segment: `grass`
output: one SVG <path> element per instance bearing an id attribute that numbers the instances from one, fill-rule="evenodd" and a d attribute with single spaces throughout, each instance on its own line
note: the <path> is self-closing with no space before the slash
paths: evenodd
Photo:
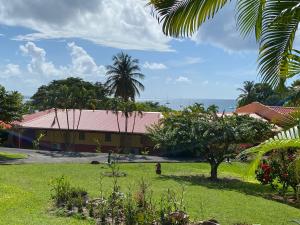
<path id="1" fill-rule="evenodd" d="M 269 188 L 255 183 L 249 183 L 234 179 L 223 179 L 223 181 L 218 183 L 211 183 L 201 175 L 209 173 L 209 165 L 204 163 L 170 163 L 162 164 L 162 171 L 163 175 L 159 176 L 155 174 L 155 164 L 141 164 L 120 164 L 121 171 L 128 173 L 127 177 L 120 177 L 119 181 L 123 191 L 126 192 L 129 186 L 135 186 L 138 181 L 143 177 L 150 182 L 156 199 L 169 188 L 180 191 L 183 184 L 186 187 L 185 200 L 188 212 L 193 219 L 214 218 L 220 221 L 222 225 L 232 225 L 238 222 L 246 222 L 250 224 L 275 225 L 280 225 L 291 224 L 287 221 L 297 218 L 300 219 L 300 210 L 296 208 L 277 202 L 266 199 L 262 196 L 272 192 Z M 65 174 L 70 180 L 73 185 L 79 186 L 85 188 L 93 197 L 97 197 L 100 191 L 99 182 L 100 173 L 109 171 L 106 165 L 73 164 L 49 164 L 45 165 L 33 164 L 27 164 L 25 165 L 18 165 L 0 166 L 0 224 L 10 225 L 11 224 L 41 225 L 72 224 L 90 224 L 89 222 L 72 218 L 68 218 L 58 217 L 50 214 L 49 211 L 51 205 L 49 180 Z M 220 170 L 221 177 L 242 178 L 243 174 L 246 170 L 245 164 L 235 163 L 231 165 L 227 164 L 221 165 Z M 112 183 L 112 178 L 106 176 L 103 181 L 105 190 L 108 191 Z"/>
<path id="2" fill-rule="evenodd" d="M 22 159 L 27 158 L 27 155 L 23 154 L 15 153 L 4 152 L 0 152 L 0 161 L 6 161 L 18 159 Z"/>

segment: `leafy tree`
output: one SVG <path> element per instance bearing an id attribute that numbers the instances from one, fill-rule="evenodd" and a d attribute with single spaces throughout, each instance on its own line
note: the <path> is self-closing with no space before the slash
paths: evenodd
<path id="1" fill-rule="evenodd" d="M 295 80 L 291 85 L 289 88 L 288 93 L 287 102 L 286 100 L 285 106 L 290 106 L 295 107 L 300 106 L 300 80 Z"/>
<path id="2" fill-rule="evenodd" d="M 266 105 L 281 105 L 284 103 L 285 99 L 279 91 L 273 89 L 269 84 L 265 83 L 255 83 L 252 81 L 245 81 L 244 83 L 244 87 L 242 88 L 238 88 L 238 90 L 242 92 L 237 99 L 237 103 L 238 107 L 240 107 L 249 104 L 253 102 L 259 102 Z"/>
<path id="3" fill-rule="evenodd" d="M 72 143 L 74 146 L 75 139 L 75 135 L 78 131 L 83 109 L 95 109 L 97 105 L 102 99 L 106 100 L 104 89 L 101 84 L 93 84 L 89 82 L 86 82 L 79 78 L 72 77 L 62 80 L 56 80 L 52 81 L 49 85 L 45 85 L 40 87 L 37 92 L 32 98 L 32 104 L 40 110 L 50 109 L 54 109 L 55 116 L 54 117 L 52 126 L 57 125 L 60 132 L 64 139 L 67 150 L 71 149 Z M 58 117 L 58 111 L 62 111 L 61 110 L 65 112 L 65 116 L 67 124 L 66 128 L 62 127 Z M 79 113 L 78 120 L 76 117 L 76 109 L 79 109 Z M 72 121 L 72 124 L 69 122 Z"/>
<path id="4" fill-rule="evenodd" d="M 287 78 L 299 74 L 300 70 L 300 52 L 296 50 L 292 51 L 297 30 L 300 19 L 300 7 L 299 0 L 280 1 L 278 0 L 236 0 L 236 23 L 238 29 L 244 37 L 254 34 L 259 46 L 259 70 L 264 82 L 267 82 L 275 86 L 279 84 Z M 154 12 L 162 26 L 163 31 L 166 35 L 176 37 L 192 36 L 206 20 L 213 18 L 218 11 L 231 1 L 225 0 L 149 0 L 149 4 L 153 7 Z"/>
<path id="5" fill-rule="evenodd" d="M 143 102 L 137 102 L 136 104 L 139 106 L 140 110 L 147 112 L 168 112 L 172 111 L 169 107 L 162 105 L 159 104 L 159 102 L 147 101 Z"/>
<path id="6" fill-rule="evenodd" d="M 13 92 L 6 91 L 4 87 L 0 85 L 0 121 L 2 121 L 6 123 L 10 123 L 13 121 L 20 120 L 22 119 L 23 111 L 23 97 L 20 93 L 16 91 L 11 91 Z"/>
<path id="7" fill-rule="evenodd" d="M 93 84 L 93 83 L 85 81 L 79 78 L 69 77 L 70 78 L 59 80 L 54 80 L 47 85 L 43 85 L 39 87 L 36 93 L 32 96 L 30 101 L 26 104 L 29 110 L 33 111 L 34 109 L 41 110 L 49 109 L 54 107 L 53 105 L 55 102 L 48 100 L 49 93 L 54 93 L 67 87 L 69 91 L 73 91 L 72 95 L 81 98 L 80 91 L 79 89 L 84 90 L 92 94 L 95 99 L 98 99 L 92 104 L 85 104 L 84 107 L 88 109 L 103 109 L 108 99 L 107 95 L 108 95 L 107 91 L 101 83 L 97 82 Z M 81 101 L 76 101 L 73 103 L 80 102 Z"/>
<path id="8" fill-rule="evenodd" d="M 217 174 L 218 166 L 223 162 L 225 158 L 235 154 L 238 149 L 238 143 L 249 143 L 253 144 L 265 139 L 272 134 L 271 125 L 263 121 L 252 118 L 248 116 L 243 116 L 233 115 L 229 116 L 217 114 L 216 107 L 212 106 L 206 109 L 200 104 L 196 104 L 186 108 L 182 111 L 167 113 L 165 113 L 164 117 L 159 124 L 149 128 L 150 138 L 157 144 L 156 147 L 171 153 L 176 154 L 195 156 L 199 156 L 208 161 L 211 167 L 211 179 L 217 179 Z"/>

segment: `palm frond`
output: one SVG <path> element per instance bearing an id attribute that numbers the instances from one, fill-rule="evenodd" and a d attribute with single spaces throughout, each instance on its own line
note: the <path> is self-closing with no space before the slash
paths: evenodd
<path id="1" fill-rule="evenodd" d="M 269 152 L 273 151 L 274 150 L 280 150 L 290 148 L 300 148 L 300 131 L 299 126 L 295 126 L 279 133 L 275 136 L 266 141 L 259 145 L 248 149 L 242 152 L 238 157 L 239 158 L 245 155 L 253 154 L 257 154 L 250 166 L 249 174 L 253 174 L 258 166 L 263 156 Z"/>
<path id="2" fill-rule="evenodd" d="M 259 65 L 259 73 L 261 74 L 263 82 L 267 82 L 273 86 L 277 86 L 280 82 L 280 78 L 288 73 L 288 61 L 287 57 L 291 52 L 298 27 L 299 19 L 297 15 L 286 14 L 282 14 L 285 10 L 290 9 L 296 6 L 300 2 L 295 0 L 286 1 L 268 0 L 263 15 L 263 22 L 262 26 L 263 28 L 261 36 L 260 46 Z"/>
<path id="3" fill-rule="evenodd" d="M 166 0 L 150 0 L 149 5 L 152 5 L 153 9 L 153 14 L 155 14 L 159 22 L 162 23 L 163 31 L 166 35 L 171 36 L 177 37 L 182 36 L 190 36 L 207 20 L 211 18 L 228 2 L 231 0 Z"/>
<path id="4" fill-rule="evenodd" d="M 262 24 L 263 12 L 266 4 L 266 0 L 238 0 L 237 3 L 236 8 L 236 12 L 237 26 L 240 31 L 242 35 L 247 36 L 255 32 L 256 39 L 257 41 L 260 39 L 262 30 Z"/>

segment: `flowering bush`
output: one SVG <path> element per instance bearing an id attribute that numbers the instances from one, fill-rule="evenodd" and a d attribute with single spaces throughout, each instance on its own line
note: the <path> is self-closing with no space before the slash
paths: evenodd
<path id="1" fill-rule="evenodd" d="M 299 180 L 297 176 L 296 165 L 297 151 L 293 150 L 288 150 L 290 151 L 285 151 L 275 152 L 270 155 L 267 160 L 263 160 L 256 171 L 256 177 L 258 181 L 265 185 L 269 184 L 270 185 L 284 195 L 287 191 L 289 187 L 292 187 L 296 194 L 296 190 L 298 183 L 299 185 Z"/>

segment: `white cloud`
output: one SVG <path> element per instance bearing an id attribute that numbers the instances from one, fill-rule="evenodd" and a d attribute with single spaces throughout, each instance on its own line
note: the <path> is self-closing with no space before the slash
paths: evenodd
<path id="1" fill-rule="evenodd" d="M 46 58 L 46 51 L 43 49 L 38 47 L 32 42 L 28 42 L 24 45 L 21 45 L 20 48 L 21 52 L 26 56 L 30 57 L 31 59 L 30 63 L 28 64 L 27 65 L 28 72 L 36 75 L 43 76 L 52 76 L 50 77 L 57 76 L 62 76 L 64 72 L 59 69 L 57 69 L 51 61 L 47 61 Z"/>
<path id="2" fill-rule="evenodd" d="M 184 61 L 185 64 L 190 65 L 203 63 L 205 61 L 200 57 L 186 57 Z"/>
<path id="3" fill-rule="evenodd" d="M 4 74 L 6 75 L 10 75 L 8 76 L 13 75 L 13 76 L 16 75 L 20 75 L 21 73 L 19 65 L 15 64 L 12 64 L 10 63 L 5 66 Z"/>
<path id="4" fill-rule="evenodd" d="M 178 83 L 189 83 L 192 81 L 190 79 L 184 76 L 178 76 L 180 77 L 176 78 L 175 82 Z"/>
<path id="5" fill-rule="evenodd" d="M 78 46 L 73 42 L 72 43 L 68 43 L 68 48 L 70 49 L 71 55 L 72 65 L 70 69 L 71 73 L 77 76 L 95 76 L 95 75 L 99 76 L 103 76 L 105 73 L 105 67 L 101 65 L 99 66 L 96 64 L 94 60 L 82 47 Z"/>
<path id="6" fill-rule="evenodd" d="M 23 56 L 29 58 L 29 62 L 24 68 L 19 65 L 10 63 L 1 68 L 0 69 L 0 78 L 2 78 L 4 84 L 9 88 L 14 90 L 17 89 L 28 95 L 42 84 L 46 84 L 54 79 L 61 79 L 70 76 L 80 77 L 86 80 L 94 82 L 99 81 L 103 78 L 105 71 L 105 67 L 96 63 L 92 56 L 91 56 L 81 47 L 72 42 L 67 44 L 67 48 L 70 54 L 71 62 L 70 64 L 62 66 L 56 65 L 48 59 L 45 49 L 38 47 L 34 42 L 28 42 L 25 44 L 19 46 Z M 21 78 L 23 82 L 19 82 Z"/>
<path id="7" fill-rule="evenodd" d="M 155 62 L 151 63 L 149 62 L 145 62 L 143 65 L 144 68 L 152 70 L 158 70 L 167 69 L 167 66 L 161 63 L 157 63 Z"/>
<path id="8" fill-rule="evenodd" d="M 32 0 L 23 1 L 15 0 L 5 1 L 7 0 L 0 0 L 0 23 L 9 26 L 19 26 L 29 28 L 35 32 L 17 36 L 16 39 L 21 40 L 32 41 L 40 39 L 59 38 L 80 38 L 94 42 L 94 43 L 111 47 L 126 49 L 151 50 L 166 51 L 170 50 L 169 42 L 171 40 L 162 34 L 161 28 L 156 19 L 150 15 L 150 7 L 145 7 L 148 1 L 144 0 L 90 0 L 86 1 L 78 0 L 67 1 L 57 0 L 48 1 Z"/>
<path id="9" fill-rule="evenodd" d="M 236 27 L 234 7 L 234 2 L 230 3 L 232 4 L 226 6 L 218 12 L 218 14 L 212 19 L 203 24 L 199 30 L 192 38 L 196 43 L 204 44 L 208 44 L 216 47 L 221 48 L 228 52 L 241 52 L 254 51 L 258 49 L 254 36 L 250 36 L 249 38 L 243 38 L 239 32 Z"/>

